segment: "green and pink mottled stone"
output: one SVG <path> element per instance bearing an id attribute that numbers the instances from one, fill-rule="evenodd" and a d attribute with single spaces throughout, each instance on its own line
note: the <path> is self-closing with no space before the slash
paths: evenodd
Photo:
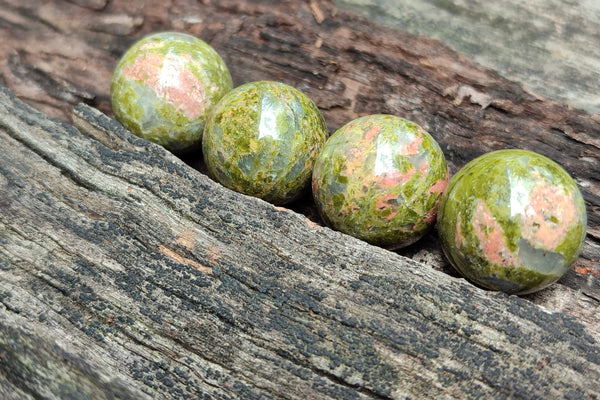
<path id="1" fill-rule="evenodd" d="M 546 287 L 560 278 L 577 258 L 585 237 L 587 219 L 584 201 L 576 184 L 566 171 L 553 161 L 539 154 L 523 150 L 501 150 L 486 154 L 470 162 L 453 177 L 441 202 L 438 219 L 438 230 L 444 252 L 451 263 L 463 276 L 482 287 L 514 294 L 531 293 Z"/>
<path id="2" fill-rule="evenodd" d="M 269 81 L 248 82 L 228 93 L 215 107 L 208 120 L 202 142 L 203 153 L 210 176 L 225 186 L 236 191 L 260 198 L 275 204 L 283 204 L 295 200 L 308 188 L 314 161 L 327 139 L 327 130 L 323 117 L 314 102 L 300 91 L 284 83 Z"/>
<path id="3" fill-rule="evenodd" d="M 114 72 L 111 85 L 111 101 L 113 111 L 117 119 L 129 130 L 138 135 L 161 145 L 170 150 L 181 152 L 199 148 L 208 113 L 223 95 L 232 89 L 232 79 L 224 62 L 217 52 L 209 45 L 196 37 L 183 33 L 175 32 L 160 32 L 145 37 L 136 43 L 123 55 Z"/>
<path id="4" fill-rule="evenodd" d="M 331 136 L 315 163 L 312 181 L 314 199 L 324 221 L 333 228 L 379 246 L 394 249 L 409 245 L 421 238 L 434 223 L 440 198 L 447 185 L 448 173 L 445 157 L 436 141 L 417 124 L 396 116 L 380 114 L 358 118 L 342 127 Z"/>

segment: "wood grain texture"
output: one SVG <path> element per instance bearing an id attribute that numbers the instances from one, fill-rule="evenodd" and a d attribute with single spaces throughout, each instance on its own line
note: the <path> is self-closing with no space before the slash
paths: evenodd
<path id="1" fill-rule="evenodd" d="M 600 31 L 597 27 L 597 22 L 600 18 L 600 4 L 594 0 L 533 0 L 525 2 L 517 0 L 506 0 L 491 2 L 483 0 L 426 0 L 422 1 L 400 0 L 334 0 L 338 6 L 351 9 L 372 19 L 408 32 L 438 39 L 465 55 L 486 66 L 498 71 L 504 76 L 522 84 L 529 90 L 547 97 L 557 99 L 591 114 L 600 113 Z"/>
<path id="2" fill-rule="evenodd" d="M 0 88 L 0 134 L 7 156 L 0 159 L 0 304 L 0 393 L 19 398 L 144 399 L 148 398 L 273 399 L 537 398 L 593 398 L 600 389 L 600 351 L 593 334 L 575 319 L 564 314 L 547 312 L 525 299 L 484 291 L 425 265 L 319 226 L 300 214 L 224 189 L 158 146 L 135 137 L 101 113 L 84 105 L 75 109 L 75 129 L 30 109 Z"/>

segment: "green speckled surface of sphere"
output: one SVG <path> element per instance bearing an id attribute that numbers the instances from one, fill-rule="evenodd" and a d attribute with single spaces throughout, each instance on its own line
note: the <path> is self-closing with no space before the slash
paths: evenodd
<path id="1" fill-rule="evenodd" d="M 451 180 L 441 202 L 438 218 L 438 231 L 444 252 L 455 269 L 472 282 L 487 289 L 498 290 L 513 294 L 527 294 L 546 287 L 563 276 L 578 256 L 585 237 L 587 218 L 584 200 L 575 182 L 563 168 L 545 156 L 527 150 L 500 150 L 482 155 L 465 165 Z"/>
<path id="2" fill-rule="evenodd" d="M 111 84 L 111 105 L 116 118 L 129 130 L 137 135 L 159 144 L 172 151 L 183 152 L 199 147 L 208 113 L 223 95 L 232 89 L 232 79 L 225 63 L 216 51 L 202 40 L 188 34 L 177 32 L 161 32 L 146 36 L 134 44 L 122 57 L 114 71 Z"/>
<path id="3" fill-rule="evenodd" d="M 343 126 L 330 137 L 315 164 L 312 181 L 313 195 L 320 214 L 330 227 L 376 245 L 392 249 L 404 247 L 420 239 L 434 223 L 441 194 L 445 190 L 448 179 L 448 170 L 442 150 L 432 136 L 416 124 L 403 118 L 391 115 L 379 114 L 358 118 Z"/>
<path id="4" fill-rule="evenodd" d="M 226 187 L 253 196 L 258 197 L 275 204 L 285 204 L 298 198 L 308 186 L 315 159 L 327 139 L 327 129 L 323 118 L 317 106 L 305 94 L 291 86 L 283 83 L 270 81 L 258 81 L 244 84 L 230 92 L 218 103 L 209 117 L 204 134 L 202 144 L 203 152 L 209 175 Z"/>

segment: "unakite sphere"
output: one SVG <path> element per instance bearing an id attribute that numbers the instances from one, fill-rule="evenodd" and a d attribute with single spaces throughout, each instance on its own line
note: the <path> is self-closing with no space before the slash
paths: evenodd
<path id="1" fill-rule="evenodd" d="M 523 150 L 501 150 L 482 155 L 467 164 L 451 180 L 440 205 L 438 220 L 438 229 L 443 249 L 450 262 L 465 278 L 485 288 L 516 294 L 526 294 L 542 289 L 559 279 L 577 258 L 585 237 L 587 219 L 584 201 L 576 184 L 566 171 L 553 161 L 537 153 Z"/>
<path id="2" fill-rule="evenodd" d="M 182 152 L 199 147 L 208 113 L 223 95 L 232 89 L 232 79 L 224 62 L 217 52 L 209 45 L 196 37 L 183 33 L 175 32 L 161 32 L 144 37 L 136 43 L 123 55 L 114 72 L 111 85 L 111 98 L 112 108 L 117 120 L 133 133 L 159 144 L 172 151 Z"/>
<path id="3" fill-rule="evenodd" d="M 396 116 L 379 114 L 358 118 L 343 126 L 331 136 L 315 163 L 312 180 L 313 194 L 319 212 L 326 223 L 333 228 L 373 244 L 393 249 L 406 246 L 416 241 L 425 234 L 435 221 L 440 197 L 447 185 L 448 171 L 444 155 L 434 138 L 415 123 Z"/>
<path id="4" fill-rule="evenodd" d="M 297 198 L 308 186 L 315 159 L 327 139 L 327 129 L 323 118 L 317 106 L 302 92 L 284 83 L 269 81 L 258 81 L 244 84 L 230 92 L 216 105 L 208 120 L 202 142 L 203 152 L 209 175 L 228 188 L 253 196 L 258 197 L 275 204 L 284 204 Z"/>

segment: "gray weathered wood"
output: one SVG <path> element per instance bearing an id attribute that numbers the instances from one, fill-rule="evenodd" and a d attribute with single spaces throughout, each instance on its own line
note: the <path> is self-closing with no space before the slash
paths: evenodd
<path id="1" fill-rule="evenodd" d="M 74 121 L 79 130 L 34 111 L 0 88 L 0 140 L 3 144 L 0 174 L 0 395 L 9 398 L 147 399 L 154 398 L 251 399 L 560 398 L 593 398 L 600 390 L 600 347 L 584 325 L 563 313 L 550 313 L 526 300 L 485 291 L 419 263 L 319 226 L 301 215 L 225 189 L 159 147 L 133 136 L 101 113 L 86 106 L 77 106 Z"/>
<path id="2" fill-rule="evenodd" d="M 522 84 L 530 90 L 546 97 L 557 99 L 592 114 L 600 112 L 600 30 L 597 25 L 600 18 L 600 3 L 596 0 L 531 0 L 527 1 L 513 0 L 488 1 L 484 0 L 420 0 L 334 0 L 338 6 L 352 9 L 373 19 L 409 32 L 435 38 L 484 65 Z"/>

